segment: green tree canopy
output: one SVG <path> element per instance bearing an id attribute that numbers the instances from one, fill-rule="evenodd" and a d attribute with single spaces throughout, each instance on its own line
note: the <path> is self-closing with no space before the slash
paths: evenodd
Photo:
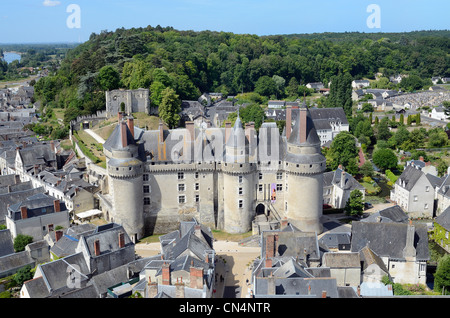
<path id="1" fill-rule="evenodd" d="M 18 234 L 14 240 L 14 242 L 13 244 L 15 252 L 20 252 L 25 250 L 26 245 L 27 245 L 33 242 L 33 237 L 31 236 L 22 234 Z"/>
<path id="2" fill-rule="evenodd" d="M 437 292 L 442 293 L 446 295 L 450 295 L 450 254 L 447 254 L 441 258 L 438 263 L 437 269 L 434 276 L 434 290 Z"/>
<path id="3" fill-rule="evenodd" d="M 162 120 L 168 125 L 170 129 L 174 128 L 178 125 L 180 120 L 181 102 L 178 96 L 173 89 L 168 87 L 162 91 L 162 98 L 161 103 L 159 106 L 159 115 Z"/>
<path id="4" fill-rule="evenodd" d="M 363 213 L 364 205 L 363 198 L 363 194 L 358 190 L 356 189 L 352 191 L 344 209 L 347 215 L 353 216 L 360 215 Z"/>
<path id="5" fill-rule="evenodd" d="M 358 154 L 358 149 L 356 146 L 356 141 L 353 135 L 346 131 L 342 131 L 334 138 L 330 146 L 330 148 L 327 154 L 327 163 L 333 171 L 341 164 L 345 167 L 349 165 L 350 161 L 354 159 Z"/>
<path id="6" fill-rule="evenodd" d="M 398 160 L 396 155 L 395 154 L 391 149 L 387 148 L 382 148 L 374 151 L 373 156 L 373 163 L 378 167 L 383 170 L 396 168 Z"/>
<path id="7" fill-rule="evenodd" d="M 120 87 L 120 75 L 118 71 L 112 66 L 108 65 L 101 68 L 97 77 L 97 82 L 99 86 L 100 89 L 106 91 L 117 89 Z"/>

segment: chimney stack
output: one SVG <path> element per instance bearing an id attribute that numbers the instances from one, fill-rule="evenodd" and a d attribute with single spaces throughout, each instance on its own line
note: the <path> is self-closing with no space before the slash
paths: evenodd
<path id="1" fill-rule="evenodd" d="M 145 298 L 155 298 L 157 296 L 158 292 L 158 284 L 155 282 L 151 282 L 151 280 L 149 277 L 149 282 L 147 288 L 147 297 Z"/>
<path id="2" fill-rule="evenodd" d="M 60 239 L 61 239 L 63 235 L 63 231 L 61 230 L 57 230 L 55 233 L 55 239 L 57 243 Z"/>
<path id="3" fill-rule="evenodd" d="M 25 206 L 21 206 L 20 208 L 21 216 L 22 220 L 27 219 L 28 216 L 27 211 L 27 207 Z"/>
<path id="4" fill-rule="evenodd" d="M 171 285 L 171 278 L 170 269 L 170 265 L 166 263 L 164 263 L 162 267 L 162 285 Z"/>
<path id="5" fill-rule="evenodd" d="M 164 141 L 164 134 L 163 123 L 161 122 L 159 122 L 159 143 L 163 143 Z"/>
<path id="6" fill-rule="evenodd" d="M 345 187 L 346 181 L 346 172 L 344 171 L 342 171 L 341 176 L 340 183 L 340 187 L 343 188 Z"/>
<path id="7" fill-rule="evenodd" d="M 177 283 L 175 285 L 175 298 L 185 298 L 185 285 L 182 281 L 182 277 L 180 282 L 179 283 L 177 278 Z"/>
<path id="8" fill-rule="evenodd" d="M 127 147 L 128 146 L 127 133 L 127 126 L 126 122 L 121 122 L 121 135 L 122 145 L 123 147 Z"/>
<path id="9" fill-rule="evenodd" d="M 403 250 L 403 254 L 404 258 L 408 260 L 416 257 L 416 250 L 414 246 L 415 228 L 414 224 L 413 226 L 411 219 L 407 227 L 406 238 L 406 242 L 405 246 Z"/>
<path id="10" fill-rule="evenodd" d="M 60 206 L 60 200 L 56 199 L 58 200 L 54 200 L 54 212 L 59 212 L 61 211 Z"/>
<path id="11" fill-rule="evenodd" d="M 199 289 L 203 289 L 203 276 L 204 272 L 202 267 L 199 268 L 192 266 L 190 268 L 190 287 L 192 288 Z"/>
<path id="12" fill-rule="evenodd" d="M 194 122 L 190 121 L 187 121 L 185 124 L 186 128 L 186 132 L 185 141 L 188 142 L 194 142 L 195 138 L 195 131 Z"/>
<path id="13" fill-rule="evenodd" d="M 127 124 L 132 136 L 133 136 L 133 140 L 135 138 L 134 133 L 134 118 L 131 116 L 130 115 L 127 119 Z"/>
<path id="14" fill-rule="evenodd" d="M 285 123 L 286 139 L 288 140 L 291 134 L 292 126 L 292 107 L 288 105 L 287 107 L 286 105 L 286 125 Z"/>
<path id="15" fill-rule="evenodd" d="M 118 235 L 119 248 L 121 248 L 125 247 L 125 239 L 123 231 L 122 233 L 121 231 Z"/>
<path id="16" fill-rule="evenodd" d="M 100 242 L 98 239 L 94 241 L 94 254 L 95 256 L 99 256 L 100 254 Z"/>
<path id="17" fill-rule="evenodd" d="M 229 121 L 225 122 L 225 144 L 226 144 L 228 140 L 231 133 L 231 122 L 227 122 Z"/>
<path id="18" fill-rule="evenodd" d="M 306 108 L 299 108 L 300 116 L 300 121 L 299 126 L 300 132 L 299 137 L 300 135 L 300 143 L 302 143 L 306 142 L 307 138 L 307 112 Z"/>
<path id="19" fill-rule="evenodd" d="M 120 124 L 123 118 L 123 114 L 120 110 L 118 113 L 118 120 L 119 124 Z"/>

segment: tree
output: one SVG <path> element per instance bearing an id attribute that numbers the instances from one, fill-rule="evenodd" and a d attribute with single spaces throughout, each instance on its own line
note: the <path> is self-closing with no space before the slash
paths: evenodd
<path id="1" fill-rule="evenodd" d="M 282 97 L 284 91 L 285 85 L 285 79 L 280 76 L 276 75 L 275 74 L 272 78 L 272 80 L 275 82 L 276 90 L 277 88 L 276 93 L 277 99 L 278 97 L 278 96 Z"/>
<path id="2" fill-rule="evenodd" d="M 162 93 L 166 88 L 166 86 L 162 83 L 158 81 L 155 81 L 151 84 L 150 89 L 150 93 L 151 91 L 150 98 L 153 105 L 154 106 L 158 108 L 161 103 L 162 99 Z"/>
<path id="3" fill-rule="evenodd" d="M 180 118 L 181 106 L 181 102 L 179 99 L 179 97 L 172 88 L 167 88 L 162 91 L 162 98 L 161 103 L 159 106 L 159 116 L 169 127 L 171 129 L 175 127 L 179 124 Z"/>
<path id="4" fill-rule="evenodd" d="M 255 85 L 255 87 L 254 91 L 259 94 L 263 96 L 270 97 L 271 95 L 275 95 L 277 91 L 277 87 L 275 82 L 271 77 L 267 76 L 263 76 L 258 79 L 258 80 Z"/>
<path id="5" fill-rule="evenodd" d="M 373 162 L 375 165 L 383 170 L 396 168 L 398 160 L 396 155 L 395 154 L 391 149 L 387 148 L 380 148 L 382 149 L 377 149 L 373 154 Z"/>
<path id="6" fill-rule="evenodd" d="M 25 250 L 26 245 L 27 245 L 33 242 L 33 237 L 31 236 L 22 234 L 18 234 L 14 240 L 14 242 L 13 244 L 15 252 L 20 252 Z"/>
<path id="7" fill-rule="evenodd" d="M 409 140 L 410 136 L 410 132 L 402 125 L 401 125 L 396 132 L 393 137 L 395 145 L 395 146 L 400 147 L 405 141 Z"/>
<path id="8" fill-rule="evenodd" d="M 23 285 L 24 282 L 29 280 L 33 278 L 32 267 L 29 265 L 27 265 L 23 267 L 16 272 L 13 277 L 14 282 L 19 286 Z"/>
<path id="9" fill-rule="evenodd" d="M 356 142 L 355 137 L 346 131 L 342 131 L 334 138 L 330 146 L 330 148 L 327 154 L 328 158 L 327 163 L 329 162 L 330 167 L 333 171 L 341 164 L 345 167 L 349 164 L 351 160 L 355 158 L 358 154 L 358 150 L 356 146 Z"/>
<path id="10" fill-rule="evenodd" d="M 434 289 L 435 291 L 446 295 L 450 295 L 450 254 L 447 254 L 441 258 L 438 263 L 438 265 L 436 271 L 434 275 Z"/>
<path id="11" fill-rule="evenodd" d="M 374 173 L 374 170 L 372 164 L 368 161 L 366 161 L 360 168 L 360 173 L 363 174 L 364 177 L 372 177 Z"/>
<path id="12" fill-rule="evenodd" d="M 349 73 L 340 73 L 339 75 L 335 76 L 331 79 L 330 94 L 327 100 L 327 107 L 342 107 L 345 112 L 347 117 L 352 117 L 352 107 L 353 103 L 352 98 L 352 88 L 351 84 L 353 79 Z"/>
<path id="13" fill-rule="evenodd" d="M 289 97 L 296 97 L 298 96 L 298 92 L 299 84 L 296 78 L 294 77 L 292 77 L 289 82 L 287 87 L 286 88 L 286 92 Z"/>
<path id="14" fill-rule="evenodd" d="M 358 190 L 356 189 L 352 191 L 344 209 L 347 215 L 353 216 L 360 215 L 363 213 L 364 205 L 363 198 L 363 194 Z"/>
<path id="15" fill-rule="evenodd" d="M 108 91 L 112 90 L 117 89 L 120 87 L 120 75 L 118 71 L 113 67 L 109 65 L 108 65 L 101 68 L 97 77 L 97 82 L 101 90 Z"/>

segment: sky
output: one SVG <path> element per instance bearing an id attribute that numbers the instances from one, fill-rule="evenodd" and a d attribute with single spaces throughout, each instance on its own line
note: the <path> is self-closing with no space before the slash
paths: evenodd
<path id="1" fill-rule="evenodd" d="M 92 33 L 99 33 L 103 30 L 113 31 L 119 28 L 145 27 L 149 25 L 171 26 L 179 30 L 190 30 L 199 31 L 206 30 L 231 32 L 241 34 L 272 35 L 279 34 L 337 32 L 406 32 L 420 30 L 450 30 L 450 1 L 446 0 L 279 0 L 103 0 L 0 0 L 0 43 L 44 43 L 67 42 L 86 42 Z"/>

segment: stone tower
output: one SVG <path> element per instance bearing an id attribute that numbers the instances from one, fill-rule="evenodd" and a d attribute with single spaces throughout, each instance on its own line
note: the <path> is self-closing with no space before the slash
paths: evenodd
<path id="1" fill-rule="evenodd" d="M 135 140 L 135 131 L 133 118 L 128 118 L 125 122 L 119 114 L 119 123 L 104 146 L 105 154 L 108 158 L 107 163 L 107 167 L 114 210 L 110 213 L 114 222 L 123 226 L 132 240 L 135 242 L 144 236 L 143 196 L 143 181 L 144 163 L 141 157 L 139 149 L 139 145 Z"/>
<path id="2" fill-rule="evenodd" d="M 308 109 L 305 105 L 298 109 L 296 120 L 291 132 L 290 130 L 291 116 L 291 109 L 287 109 L 285 169 L 289 186 L 286 192 L 285 203 L 285 214 L 290 222 L 302 231 L 321 233 L 323 229 L 321 218 L 323 210 L 323 173 L 326 168 L 326 159 L 321 153 L 320 146 L 321 144 Z"/>
<path id="3" fill-rule="evenodd" d="M 255 189 L 257 181 L 257 170 L 256 163 L 252 163 L 249 159 L 251 147 L 250 146 L 251 140 L 255 140 L 252 128 L 247 130 L 248 136 L 242 127 L 242 123 L 239 116 L 230 132 L 226 131 L 225 158 L 222 168 L 223 177 L 224 217 L 224 226 L 223 230 L 229 233 L 244 233 L 250 230 L 255 213 L 254 209 L 255 199 Z"/>

